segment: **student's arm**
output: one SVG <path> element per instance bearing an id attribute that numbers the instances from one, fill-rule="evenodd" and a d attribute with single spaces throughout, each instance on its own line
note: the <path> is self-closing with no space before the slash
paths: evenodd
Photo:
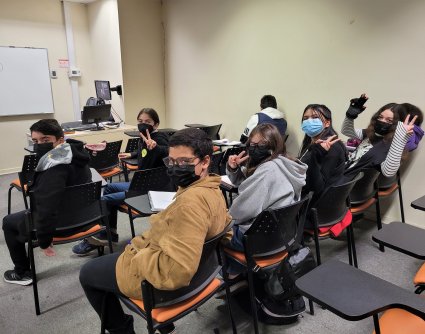
<path id="1" fill-rule="evenodd" d="M 259 119 L 257 114 L 253 114 L 248 121 L 247 125 L 244 131 L 241 136 L 240 141 L 244 144 L 247 140 L 253 128 L 258 125 L 258 123 Z"/>
<path id="2" fill-rule="evenodd" d="M 178 207 L 174 215 L 176 221 L 169 222 L 169 233 L 160 240 L 159 244 L 159 248 L 149 247 L 141 249 L 134 257 L 132 261 L 137 269 L 140 277 L 145 277 L 156 289 L 172 290 L 189 285 L 192 278 L 196 272 L 199 264 L 203 246 L 207 233 L 209 227 L 205 223 L 210 217 L 198 210 L 195 211 L 189 203 Z"/>
<path id="3" fill-rule="evenodd" d="M 226 174 L 229 178 L 232 183 L 233 184 L 238 187 L 246 178 L 246 177 L 242 168 L 242 167 L 239 166 L 238 168 L 234 169 L 230 168 L 230 167 L 227 162 L 226 167 Z"/>
<path id="4" fill-rule="evenodd" d="M 169 139 L 168 135 L 164 134 L 160 134 L 160 135 L 156 137 L 157 146 L 155 148 L 158 152 L 158 153 L 161 158 L 164 158 L 168 156 L 169 144 Z"/>
<path id="5" fill-rule="evenodd" d="M 51 245 L 58 218 L 58 211 L 65 188 L 68 175 L 68 165 L 58 165 L 47 170 L 40 175 L 36 187 L 34 195 L 37 212 L 35 222 L 35 226 L 37 230 L 37 238 L 41 249 L 46 249 Z"/>
<path id="6" fill-rule="evenodd" d="M 384 176 L 389 177 L 395 175 L 400 166 L 401 158 L 405 147 L 408 140 L 412 134 L 409 134 L 402 122 L 398 122 L 396 130 L 388 153 L 386 158 L 381 164 L 381 171 Z"/>
<path id="7" fill-rule="evenodd" d="M 353 119 L 346 117 L 345 117 L 343 122 L 342 124 L 341 133 L 350 138 L 356 138 L 360 140 L 363 140 L 363 133 L 362 129 L 355 129 L 354 126 L 354 119 Z"/>

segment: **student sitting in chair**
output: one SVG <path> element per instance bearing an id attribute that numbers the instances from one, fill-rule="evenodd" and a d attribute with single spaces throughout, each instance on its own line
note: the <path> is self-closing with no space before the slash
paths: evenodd
<path id="1" fill-rule="evenodd" d="M 305 184 L 307 166 L 299 160 L 289 159 L 286 155 L 286 148 L 281 135 L 276 127 L 271 124 L 260 124 L 253 129 L 246 144 L 248 155 L 244 151 L 237 155 L 229 156 L 226 172 L 232 183 L 238 186 L 239 196 L 235 198 L 229 212 L 234 222 L 233 235 L 228 246 L 239 251 L 243 251 L 243 245 L 242 240 L 244 232 L 248 230 L 253 219 L 263 211 L 267 209 L 276 209 L 290 204 L 300 199 L 302 188 Z M 230 275 L 236 275 L 240 272 L 236 263 L 230 262 L 229 271 Z"/>
<path id="2" fill-rule="evenodd" d="M 222 232 L 231 220 L 228 214 L 223 196 L 219 187 L 221 180 L 219 176 L 207 174 L 213 150 L 212 142 L 203 131 L 195 128 L 188 128 L 176 132 L 170 139 L 168 157 L 164 159 L 170 176 L 179 187 L 174 202 L 163 211 L 150 217 L 151 228 L 140 236 L 134 237 L 121 255 L 116 253 L 94 259 L 84 265 L 80 273 L 80 282 L 89 301 L 97 313 L 101 314 L 102 304 L 106 305 L 105 318 L 105 327 L 111 333 L 134 333 L 132 316 L 124 313 L 116 294 L 123 294 L 129 297 L 141 299 L 141 281 L 148 280 L 156 289 L 174 290 L 189 284 L 198 267 L 204 242 Z M 174 328 L 168 328 L 160 333 L 169 333 Z"/>
<path id="3" fill-rule="evenodd" d="M 138 161 L 138 170 L 144 170 L 164 166 L 162 159 L 168 155 L 168 134 L 157 131 L 160 121 L 157 112 L 151 108 L 143 108 L 139 113 L 137 118 L 140 135 L 140 139 L 137 151 L 130 153 L 120 153 L 119 156 L 121 159 L 126 158 L 133 158 L 137 157 Z M 130 182 L 118 182 L 116 183 L 109 183 L 104 190 L 102 199 L 106 201 L 110 213 L 109 220 L 113 242 L 118 242 L 117 223 L 118 209 L 120 205 L 124 203 L 125 197 L 125 191 L 129 190 Z M 73 247 L 71 251 L 80 256 L 84 256 L 88 254 L 99 246 L 107 246 L 108 242 L 106 232 L 102 231 L 97 235 L 84 239 Z"/>
<path id="4" fill-rule="evenodd" d="M 37 232 L 37 239 L 41 249 L 46 256 L 54 256 L 55 252 L 52 245 L 56 222 L 57 210 L 65 187 L 91 182 L 91 173 L 88 165 L 89 159 L 88 153 L 84 150 L 82 142 L 70 139 L 65 141 L 63 130 L 55 119 L 43 119 L 33 124 L 30 128 L 31 135 L 35 151 L 40 158 L 32 181 L 28 183 L 28 190 L 33 191 L 38 214 L 34 221 Z M 15 269 L 4 272 L 4 280 L 9 283 L 13 283 L 21 285 L 28 285 L 32 283 L 32 279 L 30 271 L 30 263 L 25 250 L 25 244 L 28 240 L 25 222 L 25 210 L 5 216 L 3 220 L 3 229 L 6 242 Z"/>
<path id="5" fill-rule="evenodd" d="M 284 117 L 284 113 L 277 109 L 277 105 L 276 98 L 271 95 L 266 95 L 261 98 L 260 105 L 261 111 L 251 116 L 243 133 L 241 136 L 240 140 L 243 144 L 247 141 L 249 136 L 251 132 L 258 124 L 269 123 L 275 125 L 282 136 L 284 136 L 287 128 L 287 123 Z"/>

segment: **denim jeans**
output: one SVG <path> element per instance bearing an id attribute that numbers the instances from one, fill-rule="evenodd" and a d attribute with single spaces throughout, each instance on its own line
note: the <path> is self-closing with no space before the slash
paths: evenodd
<path id="1" fill-rule="evenodd" d="M 130 182 L 119 182 L 117 183 L 109 183 L 104 189 L 103 195 L 102 199 L 106 201 L 107 206 L 110 213 L 109 216 L 109 223 L 111 229 L 117 229 L 117 218 L 118 210 L 119 206 L 123 204 L 125 199 L 125 191 L 129 190 Z"/>

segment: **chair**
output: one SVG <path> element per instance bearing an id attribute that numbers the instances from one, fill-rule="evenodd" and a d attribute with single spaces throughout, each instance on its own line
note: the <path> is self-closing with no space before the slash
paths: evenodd
<path id="1" fill-rule="evenodd" d="M 250 298 L 251 308 L 254 324 L 254 330 L 256 334 L 259 334 L 258 323 L 258 319 L 254 288 L 254 273 L 260 270 L 265 271 L 271 270 L 278 266 L 283 259 L 288 256 L 288 253 L 294 245 L 298 245 L 302 234 L 306 214 L 311 195 L 311 194 L 297 202 L 279 209 L 273 210 L 269 209 L 262 212 L 257 216 L 251 226 L 244 234 L 243 239 L 244 251 L 242 252 L 227 248 L 224 249 L 226 256 L 238 262 L 246 268 Z M 312 312 L 312 303 L 310 303 L 310 309 Z"/>
<path id="2" fill-rule="evenodd" d="M 88 237 L 94 235 L 103 230 L 107 232 L 110 251 L 112 253 L 112 244 L 110 231 L 106 211 L 103 207 L 101 199 L 101 181 L 68 187 L 66 187 L 61 200 L 58 210 L 58 216 L 56 228 L 56 235 L 53 240 L 54 245 L 74 242 Z M 40 316 L 40 311 L 36 272 L 34 254 L 33 249 L 39 246 L 35 234 L 37 230 L 34 225 L 34 217 L 37 217 L 37 207 L 33 205 L 35 197 L 34 193 L 30 191 L 30 209 L 26 213 L 26 221 L 28 232 L 28 250 L 33 281 L 34 300 L 35 304 L 36 314 Z M 106 227 L 100 223 L 105 222 Z"/>
<path id="3" fill-rule="evenodd" d="M 332 186 L 326 189 L 311 209 L 311 215 L 314 227 L 313 232 L 316 250 L 317 262 L 320 266 L 321 262 L 319 239 L 323 239 L 331 237 L 330 230 L 323 233 L 318 232 L 320 227 L 331 227 L 343 220 L 350 208 L 349 195 L 356 183 L 363 177 L 363 173 L 361 171 L 353 180 L 343 184 Z M 346 229 L 347 233 L 348 252 L 350 265 L 353 265 L 353 260 L 356 268 L 358 267 L 352 223 L 350 222 Z"/>
<path id="4" fill-rule="evenodd" d="M 200 130 L 202 130 L 207 133 L 208 137 L 213 140 L 217 140 L 220 139 L 219 132 L 222 125 L 223 124 L 220 124 L 216 125 L 203 127 L 199 127 Z"/>
<path id="5" fill-rule="evenodd" d="M 120 295 L 119 298 L 128 308 L 139 315 L 147 321 L 148 334 L 153 334 L 156 330 L 172 323 L 190 313 L 198 308 L 212 297 L 223 284 L 223 280 L 216 278 L 223 266 L 222 255 L 220 243 L 222 238 L 231 226 L 229 226 L 212 239 L 205 241 L 198 269 L 191 281 L 189 286 L 183 287 L 176 290 L 168 291 L 155 289 L 147 280 L 141 282 L 142 293 L 141 300 L 133 299 Z M 236 333 L 236 327 L 233 318 L 229 301 L 227 306 L 232 325 L 233 333 Z M 228 300 L 230 294 L 228 284 L 224 284 L 226 291 L 226 296 Z M 102 322 L 101 334 L 106 332 Z"/>
<path id="6" fill-rule="evenodd" d="M 127 182 L 129 182 L 129 176 L 128 176 L 131 171 L 135 171 L 138 170 L 138 159 L 136 158 L 124 158 L 126 159 L 121 159 L 121 163 L 123 170 L 126 183 Z M 129 138 L 127 142 L 125 153 L 131 153 L 137 151 L 140 139 L 141 138 Z"/>
<path id="7" fill-rule="evenodd" d="M 134 197 L 139 195 L 143 195 L 148 193 L 148 191 L 175 191 L 176 189 L 172 182 L 167 173 L 167 169 L 164 165 L 164 167 L 160 167 L 151 169 L 136 171 L 130 183 L 129 189 L 126 193 L 126 198 Z M 137 212 L 128 209 L 127 205 L 122 204 L 119 209 L 120 212 L 128 213 L 129 217 L 130 225 L 131 229 L 132 237 L 135 237 L 134 224 L 134 219 L 138 217 L 142 217 L 141 213 L 135 213 Z"/>
<path id="8" fill-rule="evenodd" d="M 392 177 L 386 177 L 381 174 L 378 178 L 378 184 L 379 188 L 378 197 L 387 197 L 393 194 L 397 189 L 399 196 L 399 201 L 401 217 L 402 222 L 405 223 L 404 207 L 402 194 L 401 183 L 400 171 L 398 170 L 396 174 Z"/>
<path id="9" fill-rule="evenodd" d="M 106 148 L 101 151 L 96 151 L 88 150 L 90 155 L 90 159 L 89 166 L 96 169 L 99 173 L 104 179 L 109 179 L 110 183 L 112 181 L 112 177 L 118 175 L 122 173 L 122 171 L 119 167 L 119 160 L 118 155 L 121 149 L 122 140 L 118 140 L 120 141 L 108 142 L 106 144 Z"/>
<path id="10" fill-rule="evenodd" d="M 215 174 L 220 175 L 220 165 L 224 155 L 224 152 L 216 152 L 211 156 L 211 160 L 209 169 L 210 173 L 214 173 Z"/>
<path id="11" fill-rule="evenodd" d="M 28 181 L 32 179 L 35 169 L 38 163 L 39 159 L 38 155 L 34 154 L 30 155 L 25 155 L 23 160 L 22 169 L 20 173 L 20 177 L 19 177 L 11 182 L 8 193 L 8 214 L 12 213 L 11 212 L 11 193 L 12 189 L 16 189 L 22 193 L 24 201 L 25 208 L 28 209 L 28 204 L 26 199 L 27 195 L 26 190 Z"/>

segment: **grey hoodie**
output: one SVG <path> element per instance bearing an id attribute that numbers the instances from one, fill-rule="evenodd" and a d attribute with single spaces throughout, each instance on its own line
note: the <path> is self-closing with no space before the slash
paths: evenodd
<path id="1" fill-rule="evenodd" d="M 226 172 L 233 184 L 239 187 L 239 196 L 234 200 L 229 212 L 235 224 L 240 226 L 238 227 L 243 234 L 251 225 L 251 220 L 263 211 L 267 209 L 275 209 L 283 207 L 292 203 L 300 199 L 302 188 L 305 184 L 307 165 L 298 160 L 294 161 L 280 155 L 279 157 L 261 164 L 252 175 L 247 178 L 244 170 L 239 168 L 233 172 L 228 169 Z"/>

